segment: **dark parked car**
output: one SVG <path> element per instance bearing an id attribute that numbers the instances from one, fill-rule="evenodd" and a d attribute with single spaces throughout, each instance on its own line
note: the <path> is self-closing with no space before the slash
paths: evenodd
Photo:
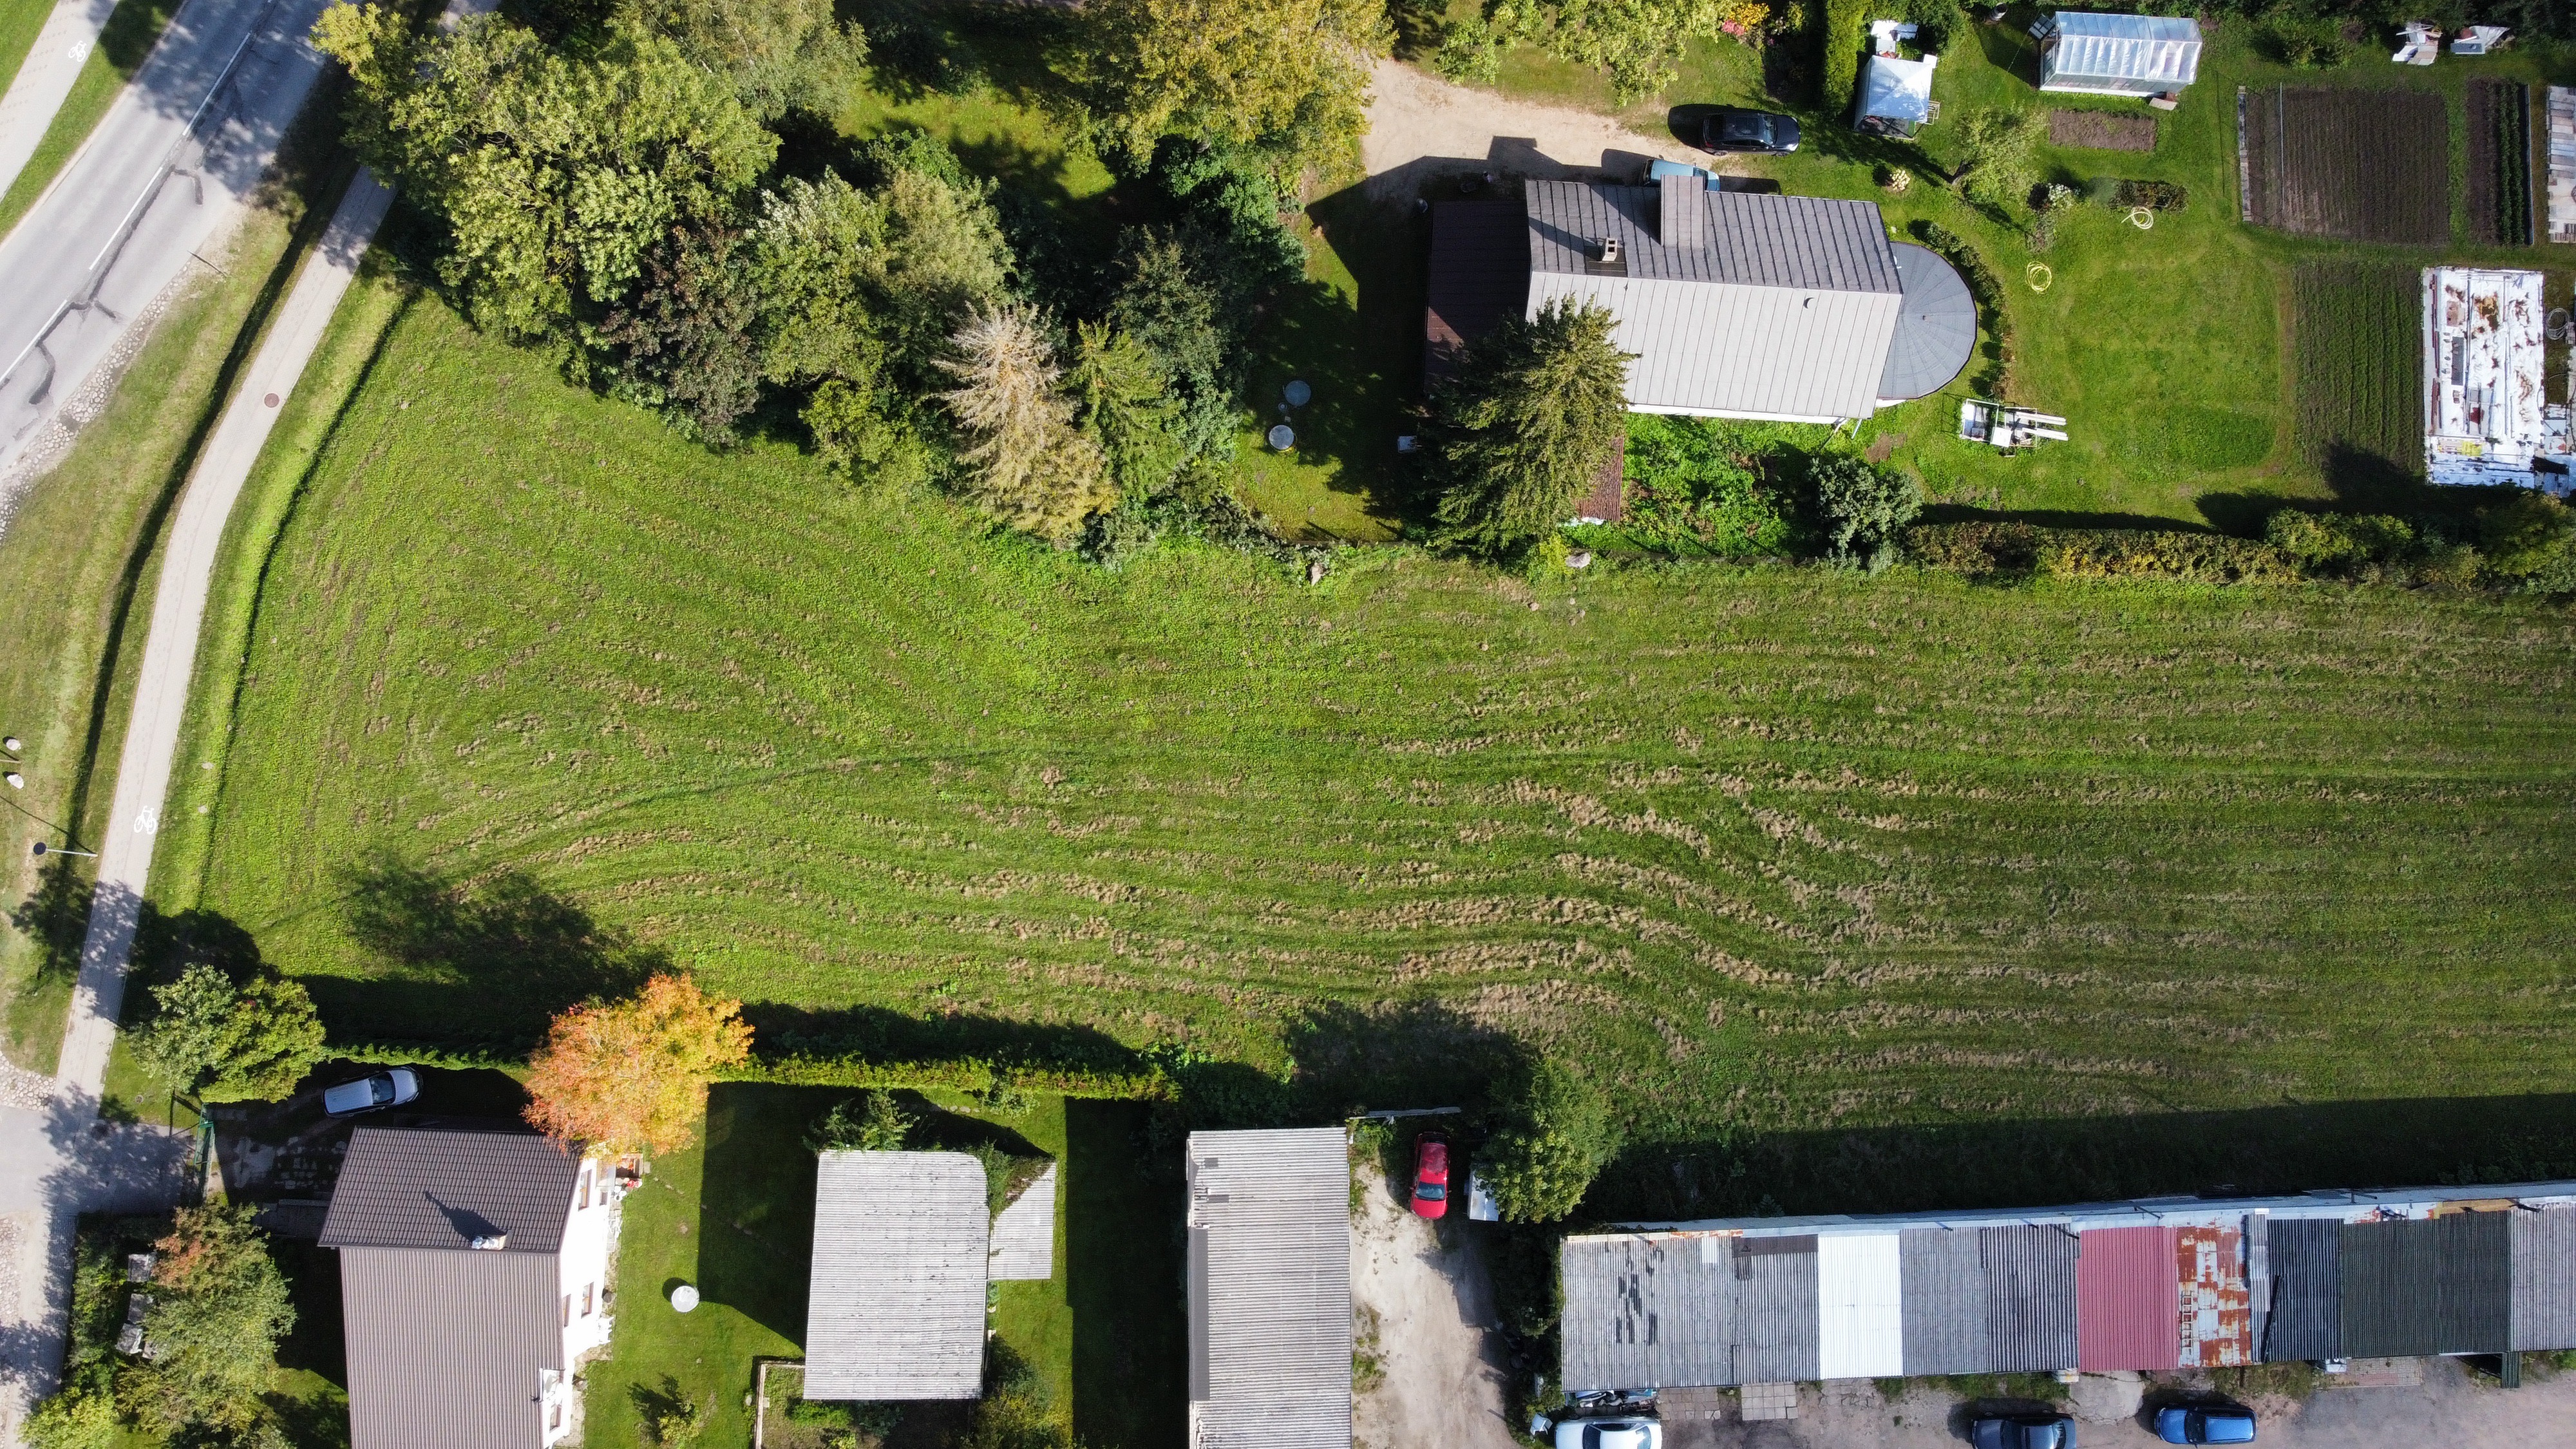
<path id="1" fill-rule="evenodd" d="M 1703 122 L 1702 147 L 1713 152 L 1782 154 L 1798 151 L 1802 133 L 1797 122 L 1787 115 L 1729 107 L 1718 107 Z"/>
<path id="2" fill-rule="evenodd" d="M 2158 1437 L 2168 1444 L 2183 1445 L 2239 1444 L 2252 1443 L 2256 1437 L 2256 1419 L 2251 1411 L 2232 1406 L 2176 1406 L 2160 1409 L 2155 1420 Z"/>
<path id="3" fill-rule="evenodd" d="M 1447 1143 L 1439 1138 L 1427 1136 L 1417 1142 L 1416 1166 L 1411 1196 L 1411 1209 L 1420 1216 L 1436 1219 L 1445 1215 L 1449 1176 Z"/>
<path id="4" fill-rule="evenodd" d="M 2028 1413 L 1979 1417 L 1969 1422 L 1970 1440 L 1975 1449 L 2077 1449 L 2075 1424 L 2067 1415 Z"/>

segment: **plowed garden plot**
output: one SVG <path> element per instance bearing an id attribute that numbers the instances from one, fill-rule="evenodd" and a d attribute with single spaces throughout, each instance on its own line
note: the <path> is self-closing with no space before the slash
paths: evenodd
<path id="1" fill-rule="evenodd" d="M 2530 245 L 2534 242 L 2528 87 L 2516 81 L 2482 79 L 2470 81 L 2466 93 L 2467 208 L 2472 240 L 2503 245 Z"/>
<path id="2" fill-rule="evenodd" d="M 2340 484 L 2387 483 L 2419 474 L 2422 454 L 2419 273 L 2411 267 L 2326 260 L 2303 262 L 2296 268 L 2293 291 L 2293 335 L 2298 441 L 2303 458 Z"/>
<path id="3" fill-rule="evenodd" d="M 2448 117 L 2443 96 L 2429 92 L 2284 88 L 2246 93 L 2242 115 L 2250 221 L 2293 234 L 2357 241 L 2440 246 L 2451 240 Z"/>
<path id="4" fill-rule="evenodd" d="M 2052 145 L 2062 147 L 2141 152 L 2153 152 L 2156 142 L 2156 123 L 2153 117 L 2120 116 L 2097 111 L 2053 110 L 2049 114 L 2049 138 Z"/>

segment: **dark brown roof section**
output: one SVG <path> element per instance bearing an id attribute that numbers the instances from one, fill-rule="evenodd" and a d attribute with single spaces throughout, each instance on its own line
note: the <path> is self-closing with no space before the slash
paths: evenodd
<path id="1" fill-rule="evenodd" d="M 542 1370 L 564 1370 L 556 1259 L 550 1254 L 350 1248 L 340 1252 L 351 1449 L 533 1449 L 542 1442 Z"/>
<path id="2" fill-rule="evenodd" d="M 320 1246 L 470 1250 L 476 1238 L 501 1238 L 503 1252 L 552 1254 L 558 1250 L 573 1197 L 579 1161 L 553 1140 L 530 1133 L 361 1128 L 354 1132 L 334 1190 L 319 1242 Z"/>
<path id="3" fill-rule="evenodd" d="M 1425 383 L 1450 377 L 1463 350 L 1508 318 L 1520 318 L 1526 310 L 1530 267 L 1529 232 L 1523 204 L 1517 201 L 1451 201 L 1433 205 L 1426 324 Z"/>

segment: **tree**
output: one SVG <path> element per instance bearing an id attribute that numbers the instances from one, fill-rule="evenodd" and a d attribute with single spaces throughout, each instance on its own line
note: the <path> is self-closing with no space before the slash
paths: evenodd
<path id="1" fill-rule="evenodd" d="M 1226 268 L 1221 247 L 1213 237 L 1198 229 L 1172 232 L 1138 228 L 1124 236 L 1112 272 L 1119 280 L 1108 310 L 1108 324 L 1136 340 L 1160 360 L 1171 379 L 1178 409 L 1173 426 L 1188 458 L 1228 456 L 1238 424 L 1234 400 L 1241 359 L 1246 353 L 1242 320 L 1253 305 L 1239 274 Z"/>
<path id="2" fill-rule="evenodd" d="M 1513 5 L 1507 2 L 1487 5 L 1487 15 L 1498 21 L 1517 20 L 1520 32 L 1554 55 L 1607 72 L 1615 104 L 1625 106 L 1666 89 L 1675 78 L 1674 65 L 1692 39 L 1717 39 L 1721 23 L 1745 7 L 1720 0 L 1541 0 L 1534 4 Z M 1856 56 L 1861 42 L 1855 28 L 1850 47 Z"/>
<path id="3" fill-rule="evenodd" d="M 977 314 L 954 338 L 955 357 L 942 364 L 961 384 L 940 396 L 974 442 L 959 457 L 970 469 L 966 491 L 974 502 L 1004 523 L 1068 547 L 1089 517 L 1117 501 L 1100 446 L 1073 428 L 1071 404 L 1058 393 L 1059 371 L 1037 321 L 1020 309 L 1007 307 Z"/>
<path id="4" fill-rule="evenodd" d="M 863 191 L 828 173 L 819 183 L 793 178 L 765 199 L 755 238 L 753 270 L 762 304 L 762 367 L 771 381 L 793 385 L 833 378 L 869 385 L 888 364 L 920 384 L 933 379 L 948 338 L 975 308 L 997 303 L 1006 290 L 1011 259 L 983 190 L 930 169 L 904 165 L 892 169 L 880 191 Z"/>
<path id="5" fill-rule="evenodd" d="M 1621 1141 L 1601 1092 L 1552 1059 L 1540 1063 L 1524 1086 L 1510 1123 L 1490 1136 L 1476 1159 L 1477 1179 L 1493 1197 L 1504 1221 L 1545 1222 L 1562 1218 L 1575 1211 L 1595 1174 L 1615 1153 Z"/>
<path id="6" fill-rule="evenodd" d="M 1094 33 L 1089 53 L 1088 100 L 1110 134 L 1140 158 L 1166 133 L 1243 143 L 1268 142 L 1280 147 L 1290 172 L 1345 153 L 1366 129 L 1367 88 L 1374 59 L 1387 53 L 1392 40 L 1383 5 L 1370 0 L 1095 0 L 1083 11 Z"/>
<path id="7" fill-rule="evenodd" d="M 575 57 L 556 52 L 523 26 L 485 15 L 422 37 L 394 7 L 340 3 L 323 13 L 315 32 L 320 47 L 349 67 L 353 83 L 350 140 L 372 167 L 446 220 L 450 235 L 439 269 L 478 323 L 522 340 L 575 335 L 578 312 L 618 301 L 644 277 L 647 255 L 674 229 L 703 231 L 728 222 L 776 153 L 778 141 L 744 106 L 727 80 L 694 63 L 670 39 L 631 24 L 614 26 L 600 44 Z"/>
<path id="8" fill-rule="evenodd" d="M 1835 121 L 1850 121 L 1860 58 L 1866 47 L 1866 22 L 1871 12 L 1864 0 L 1825 0 L 1819 42 L 1821 48 L 1823 101 L 1826 110 Z"/>
<path id="9" fill-rule="evenodd" d="M 2576 547 L 2576 511 L 2537 490 L 2522 489 L 2481 516 L 2479 541 L 2487 572 L 2511 578 L 2528 578 L 2548 571 Z"/>
<path id="10" fill-rule="evenodd" d="M 144 1326 L 151 1359 L 120 1386 L 120 1397 L 171 1431 L 198 1426 L 241 1434 L 264 1418 L 262 1398 L 275 1374 L 275 1349 L 297 1318 L 288 1287 L 248 1206 L 214 1205 L 178 1211 L 173 1231 L 157 1243 L 151 1305 Z"/>
<path id="11" fill-rule="evenodd" d="M 837 21 L 832 0 L 635 0 L 636 13 L 646 26 L 671 39 L 690 60 L 729 79 L 744 106 L 762 121 L 775 120 L 793 109 L 829 115 L 848 93 L 860 87 L 866 54 L 865 36 L 858 26 Z"/>
<path id="12" fill-rule="evenodd" d="M 876 1089 L 834 1105 L 809 1133 L 807 1143 L 817 1151 L 838 1150 L 899 1151 L 909 1144 L 918 1119 L 904 1110 L 889 1091 Z"/>
<path id="13" fill-rule="evenodd" d="M 1624 381 L 1629 358 L 1610 342 L 1616 318 L 1599 306 L 1558 299 L 1527 323 L 1509 319 L 1466 351 L 1455 380 L 1435 393 L 1432 435 L 1436 463 L 1447 479 L 1438 508 L 1437 542 L 1461 551 L 1495 557 L 1518 549 L 1557 529 L 1591 488 L 1624 437 Z"/>
<path id="14" fill-rule="evenodd" d="M 706 231 L 675 230 L 658 242 L 646 256 L 643 284 L 629 303 L 612 309 L 598 326 L 598 336 L 615 350 L 624 371 L 641 392 L 639 399 L 673 408 L 710 442 L 730 441 L 734 421 L 757 405 L 761 378 L 752 333 L 758 303 L 737 260 L 745 249 L 736 233 L 721 229 Z"/>
<path id="15" fill-rule="evenodd" d="M 238 987 L 223 970 L 203 962 L 186 966 L 175 981 L 151 989 L 156 1008 L 150 1022 L 130 1039 L 137 1060 L 180 1092 L 211 1102 L 284 1099 L 325 1055 L 325 1032 L 308 994 L 300 984 L 264 974 Z"/>
<path id="16" fill-rule="evenodd" d="M 1176 415 L 1162 363 L 1134 337 L 1102 323 L 1083 322 L 1077 328 L 1075 361 L 1066 381 L 1074 402 L 1076 426 L 1102 449 L 1115 490 L 1125 499 L 1143 498 L 1168 482 L 1183 459 L 1184 445 L 1172 430 Z"/>
<path id="17" fill-rule="evenodd" d="M 658 973 L 628 1002 L 582 1005 L 558 1015 L 530 1065 L 528 1121 L 554 1138 L 611 1152 L 669 1152 L 690 1144 L 704 1111 L 708 1085 L 717 1073 L 748 1061 L 752 1029 L 739 1019 L 739 1000 L 706 996 L 690 978 Z"/>
<path id="18" fill-rule="evenodd" d="M 2007 211 L 2024 205 L 2039 179 L 2038 145 L 2044 133 L 2044 123 L 2038 112 L 1996 108 L 1970 110 L 1960 121 L 1961 159 L 1955 169 L 1963 196 L 1988 210 Z"/>
<path id="19" fill-rule="evenodd" d="M 1836 553 L 1874 552 L 1893 543 L 1898 533 L 1917 516 L 1923 503 L 1920 482 L 1907 472 L 1879 468 L 1857 457 L 1827 456 L 1815 461 L 1811 476 L 1821 517 Z"/>

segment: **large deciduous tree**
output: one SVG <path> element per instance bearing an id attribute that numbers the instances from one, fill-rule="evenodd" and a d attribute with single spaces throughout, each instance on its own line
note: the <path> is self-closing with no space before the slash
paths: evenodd
<path id="1" fill-rule="evenodd" d="M 152 988 L 155 1008 L 151 1018 L 129 1041 L 137 1060 L 176 1089 L 209 1102 L 283 1099 L 325 1055 L 325 1032 L 307 992 L 299 984 L 263 973 L 238 986 L 221 968 L 197 962 L 184 968 L 174 981 Z"/>
<path id="2" fill-rule="evenodd" d="M 1508 320 L 1468 349 L 1454 379 L 1434 393 L 1433 453 L 1445 487 L 1437 509 L 1437 541 L 1457 551 L 1491 557 L 1512 553 L 1564 524 L 1621 445 L 1624 435 L 1624 388 L 1628 355 L 1610 341 L 1615 319 L 1605 308 L 1559 299 L 1528 321 Z"/>
<path id="3" fill-rule="evenodd" d="M 296 1320 L 288 1286 L 247 1206 L 220 1205 L 179 1210 L 172 1232 L 157 1243 L 151 1304 L 144 1322 L 149 1368 L 120 1384 L 120 1397 L 169 1431 L 210 1430 L 238 1435 L 263 1419 L 263 1397 L 275 1374 L 275 1349 Z"/>
<path id="4" fill-rule="evenodd" d="M 687 977 L 666 974 L 653 976 L 635 998 L 624 1002 L 578 1006 L 557 1016 L 530 1066 L 528 1121 L 556 1139 L 613 1152 L 669 1152 L 690 1144 L 704 1111 L 708 1086 L 718 1073 L 748 1060 L 752 1029 L 739 1019 L 740 1001 L 706 995 Z"/>
<path id="5" fill-rule="evenodd" d="M 1293 166 L 1328 161 L 1347 150 L 1366 129 L 1365 109 L 1372 64 L 1392 43 L 1384 6 L 1375 0 L 1093 0 L 1083 11 L 1092 28 L 1089 103 L 1114 136 L 1141 158 L 1164 133 L 1280 147 Z"/>
<path id="6" fill-rule="evenodd" d="M 341 3 L 324 13 L 315 31 L 321 48 L 347 65 L 352 78 L 351 139 L 368 163 L 446 219 L 451 235 L 440 269 L 478 323 L 522 340 L 579 334 L 578 324 L 620 300 L 645 277 L 649 256 L 673 231 L 708 231 L 728 223 L 776 155 L 777 139 L 746 109 L 728 80 L 691 61 L 671 39 L 635 26 L 614 26 L 600 45 L 576 57 L 550 49 L 529 29 L 487 15 L 423 37 L 397 8 Z"/>
<path id="7" fill-rule="evenodd" d="M 1523 1086 L 1508 1123 L 1490 1136 L 1476 1159 L 1477 1181 L 1491 1194 L 1504 1221 L 1546 1223 L 1574 1212 L 1595 1175 L 1617 1150 L 1621 1139 L 1600 1090 L 1551 1059 L 1540 1063 Z"/>
<path id="8" fill-rule="evenodd" d="M 743 104 L 762 120 L 773 120 L 795 109 L 829 116 L 864 80 L 865 36 L 858 26 L 837 20 L 833 0 L 632 0 L 632 13 L 644 26 L 671 39 L 690 60 L 730 80 Z"/>
<path id="9" fill-rule="evenodd" d="M 1020 308 L 1006 307 L 978 313 L 954 337 L 955 356 L 943 364 L 959 384 L 941 397 L 972 442 L 959 456 L 968 469 L 965 491 L 971 500 L 1005 524 L 1068 547 L 1091 516 L 1115 504 L 1117 496 L 1100 445 L 1074 428 L 1074 406 L 1059 392 L 1061 374 L 1039 321 Z"/>

